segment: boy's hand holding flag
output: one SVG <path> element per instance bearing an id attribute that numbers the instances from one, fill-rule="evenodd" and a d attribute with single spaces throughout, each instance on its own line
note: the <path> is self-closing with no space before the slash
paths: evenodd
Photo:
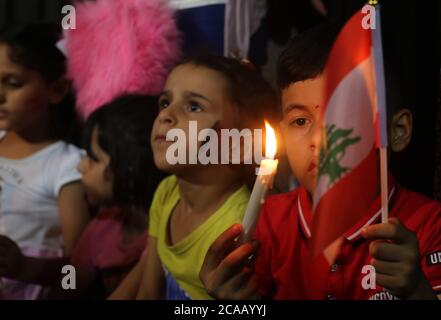
<path id="1" fill-rule="evenodd" d="M 322 251 L 331 265 L 338 252 L 345 233 L 361 219 L 380 192 L 382 207 L 382 223 L 367 227 L 362 233 L 365 238 L 372 241 L 369 249 L 376 272 L 376 283 L 387 289 L 400 298 L 434 298 L 433 293 L 421 269 L 417 236 L 394 218 L 388 219 L 388 201 L 393 191 L 388 196 L 387 171 L 387 142 L 384 74 L 379 12 L 377 6 L 376 29 L 363 28 L 363 10 L 356 13 L 346 24 L 340 33 L 332 49 L 325 69 L 327 82 L 323 118 L 326 135 L 321 147 L 319 175 L 314 195 L 314 212 L 312 236 L 312 256 L 316 257 Z M 380 171 L 377 165 L 380 159 Z"/>

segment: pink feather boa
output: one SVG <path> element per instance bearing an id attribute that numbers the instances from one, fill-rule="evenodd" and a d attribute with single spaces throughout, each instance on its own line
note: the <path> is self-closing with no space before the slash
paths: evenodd
<path id="1" fill-rule="evenodd" d="M 73 81 L 73 85 L 77 95 L 77 107 L 80 114 L 85 118 L 98 107 L 125 93 L 132 93 L 156 95 L 161 92 L 167 75 L 179 58 L 181 53 L 180 45 L 181 37 L 174 20 L 174 12 L 168 5 L 165 0 L 95 0 L 75 4 L 76 12 L 76 29 L 67 31 L 68 77 Z"/>

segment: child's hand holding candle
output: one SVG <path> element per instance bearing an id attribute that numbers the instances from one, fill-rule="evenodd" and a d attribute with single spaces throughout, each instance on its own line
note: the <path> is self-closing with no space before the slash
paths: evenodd
<path id="1" fill-rule="evenodd" d="M 243 220 L 243 233 L 242 242 L 249 242 L 252 238 L 255 226 L 258 219 L 261 207 L 265 200 L 268 190 L 272 188 L 274 177 L 277 170 L 278 160 L 274 158 L 277 149 L 275 133 L 274 129 L 265 120 L 265 131 L 266 135 L 265 154 L 266 158 L 261 161 L 257 176 Z"/>

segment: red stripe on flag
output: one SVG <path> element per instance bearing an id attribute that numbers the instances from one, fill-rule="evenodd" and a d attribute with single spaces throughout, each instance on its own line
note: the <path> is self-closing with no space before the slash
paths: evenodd
<path id="1" fill-rule="evenodd" d="M 369 154 L 357 167 L 337 182 L 322 196 L 314 214 L 312 233 L 312 258 L 314 258 L 327 247 L 353 227 L 366 212 L 366 208 L 369 208 L 373 201 L 372 195 L 376 195 L 378 166 L 378 161 L 377 150 L 374 144 Z"/>
<path id="2" fill-rule="evenodd" d="M 371 38 L 371 30 L 367 30 L 362 27 L 362 19 L 366 16 L 360 10 L 347 22 L 339 34 L 332 48 L 328 58 L 328 63 L 326 67 L 326 85 L 325 106 L 322 110 L 325 112 L 330 98 L 332 95 L 335 89 L 344 78 L 362 62 L 370 56 L 371 52 L 372 39 Z"/>

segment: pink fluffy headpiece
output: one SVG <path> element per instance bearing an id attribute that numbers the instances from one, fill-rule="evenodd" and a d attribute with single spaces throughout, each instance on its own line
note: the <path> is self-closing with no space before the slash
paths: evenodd
<path id="1" fill-rule="evenodd" d="M 163 88 L 166 77 L 168 73 L 180 57 L 180 34 L 176 26 L 174 18 L 174 12 L 168 5 L 165 0 L 98 0 L 76 3 L 76 29 L 66 32 L 66 52 L 68 59 L 68 75 L 72 82 L 77 95 L 77 108 L 81 115 L 85 118 L 97 108 L 124 93 L 131 93 L 157 95 Z"/>

